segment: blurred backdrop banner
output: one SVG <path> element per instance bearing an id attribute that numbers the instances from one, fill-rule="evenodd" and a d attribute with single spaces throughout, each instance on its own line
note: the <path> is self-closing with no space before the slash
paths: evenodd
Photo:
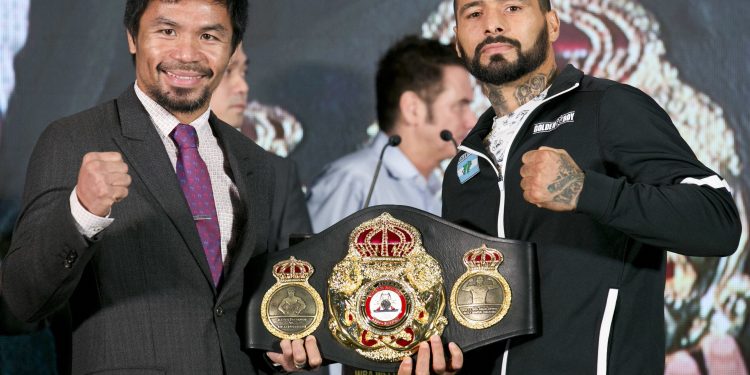
<path id="1" fill-rule="evenodd" d="M 747 322 L 750 282 L 747 258 L 747 196 L 750 191 L 750 175 L 743 170 L 750 153 L 750 111 L 747 104 L 750 96 L 750 28 L 746 21 L 750 8 L 748 0 L 723 0 L 720 5 L 703 0 L 552 0 L 563 24 L 561 38 L 555 45 L 559 67 L 571 63 L 587 73 L 627 83 L 642 89 L 663 106 L 701 161 L 721 174 L 730 184 L 742 216 L 744 229 L 738 252 L 723 259 L 685 257 L 670 253 L 663 315 L 667 323 L 667 352 L 685 351 L 702 361 L 701 345 L 707 336 L 733 337 L 745 358 L 750 358 L 750 334 Z M 452 0 L 330 0 L 322 1 L 288 0 L 267 1 L 251 0 L 249 26 L 243 47 L 250 60 L 247 78 L 251 90 L 246 115 L 253 137 L 264 148 L 297 161 L 303 182 L 309 182 L 327 163 L 361 146 L 372 134 L 375 112 L 374 74 L 379 56 L 394 42 L 409 33 L 453 43 Z M 0 0 L 0 255 L 6 253 L 19 207 L 28 158 L 40 133 L 52 121 L 115 97 L 135 78 L 122 23 L 125 1 L 77 0 L 71 3 L 52 0 Z M 473 109 L 479 114 L 489 106 L 477 86 Z M 0 333 L 6 335 L 15 332 L 9 319 L 1 319 Z"/>

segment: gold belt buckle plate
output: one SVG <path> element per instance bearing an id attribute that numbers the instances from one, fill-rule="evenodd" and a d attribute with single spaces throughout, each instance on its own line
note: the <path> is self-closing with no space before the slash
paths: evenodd
<path id="1" fill-rule="evenodd" d="M 428 254 L 422 244 L 421 235 L 415 227 L 394 218 L 387 212 L 378 217 L 360 224 L 350 235 L 348 252 L 344 259 L 335 265 L 328 281 L 328 307 L 330 312 L 329 329 L 337 341 L 369 359 L 382 362 L 395 362 L 417 351 L 419 343 L 434 335 L 441 335 L 447 322 L 444 312 L 446 302 L 441 268 L 436 260 Z"/>

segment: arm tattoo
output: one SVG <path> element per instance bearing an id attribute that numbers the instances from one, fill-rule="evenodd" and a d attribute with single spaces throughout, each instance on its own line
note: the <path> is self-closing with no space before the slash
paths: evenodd
<path id="1" fill-rule="evenodd" d="M 567 158 L 560 155 L 558 175 L 553 183 L 548 185 L 547 189 L 553 196 L 553 201 L 563 204 L 577 206 L 578 197 L 582 189 L 584 177 L 583 172 Z"/>

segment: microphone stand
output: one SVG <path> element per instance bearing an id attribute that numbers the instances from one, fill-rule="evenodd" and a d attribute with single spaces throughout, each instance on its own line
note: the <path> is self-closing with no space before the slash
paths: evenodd
<path id="1" fill-rule="evenodd" d="M 376 168 L 369 190 L 366 200 L 364 204 L 363 208 L 368 208 L 374 188 L 376 182 L 382 165 L 382 162 L 386 149 L 391 146 L 398 146 L 401 141 L 401 137 L 398 135 L 393 135 L 389 137 L 388 142 L 383 146 L 380 154 Z"/>

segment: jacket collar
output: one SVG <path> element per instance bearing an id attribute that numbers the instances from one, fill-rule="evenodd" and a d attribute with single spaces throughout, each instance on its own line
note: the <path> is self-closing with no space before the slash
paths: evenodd
<path id="1" fill-rule="evenodd" d="M 162 172 L 174 170 L 159 135 L 148 114 L 131 86 L 115 101 L 119 115 L 122 137 L 115 137 L 114 141 L 118 144 L 133 174 L 138 176 L 179 231 L 208 283 L 214 285 L 196 227 L 175 174 Z M 231 283 L 238 283 L 243 270 L 234 267 L 244 267 L 256 247 L 256 231 L 252 230 L 262 219 L 262 213 L 267 211 L 260 205 L 271 204 L 260 198 L 267 195 L 269 190 L 267 181 L 272 181 L 268 167 L 263 164 L 263 151 L 243 143 L 236 130 L 224 123 L 211 113 L 208 121 L 219 143 L 225 152 L 244 208 L 246 221 L 235 246 L 239 251 L 230 250 L 228 254 L 228 266 L 222 288 Z"/>
<path id="2" fill-rule="evenodd" d="M 470 132 L 461 144 L 474 150 L 484 150 L 484 140 L 491 130 L 495 113 L 493 107 L 490 106 L 479 118 L 475 127 Z M 554 80 L 548 92 L 547 97 L 549 98 L 569 89 L 581 81 L 584 75 L 582 71 L 569 64 L 559 73 L 559 74 Z"/>

